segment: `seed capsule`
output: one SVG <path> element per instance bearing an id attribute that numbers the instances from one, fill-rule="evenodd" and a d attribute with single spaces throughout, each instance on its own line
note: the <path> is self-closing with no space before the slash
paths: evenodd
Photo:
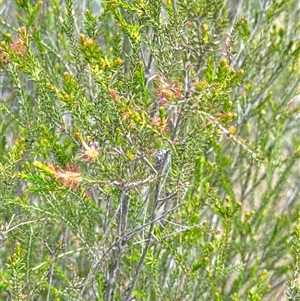
<path id="1" fill-rule="evenodd" d="M 154 162 L 154 168 L 159 171 L 165 166 L 167 166 L 169 162 L 166 161 L 170 161 L 170 157 L 167 151 L 168 150 L 162 149 L 158 151 L 157 150 Z"/>

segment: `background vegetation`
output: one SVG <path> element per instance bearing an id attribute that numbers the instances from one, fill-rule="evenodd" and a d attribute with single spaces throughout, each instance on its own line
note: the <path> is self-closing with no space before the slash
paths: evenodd
<path id="1" fill-rule="evenodd" d="M 184 0 L 88 1 L 58 0 L 40 1 L 18 0 L 8 1 L 0 0 L 0 77 L 1 81 L 0 112 L 0 216 L 1 220 L 0 299 L 5 300 L 229 300 L 300 300 L 300 282 L 299 159 L 300 155 L 299 132 L 299 54 L 299 1 Z"/>

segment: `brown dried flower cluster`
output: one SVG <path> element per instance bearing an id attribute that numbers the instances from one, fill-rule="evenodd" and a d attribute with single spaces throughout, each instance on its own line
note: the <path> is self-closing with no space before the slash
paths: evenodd
<path id="1" fill-rule="evenodd" d="M 8 54 L 4 52 L 4 51 L 0 49 L 0 65 L 3 64 L 3 65 L 9 63 L 10 60 Z"/>

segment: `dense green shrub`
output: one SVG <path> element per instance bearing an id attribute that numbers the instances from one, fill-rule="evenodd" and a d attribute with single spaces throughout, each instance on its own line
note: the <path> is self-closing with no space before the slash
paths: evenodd
<path id="1" fill-rule="evenodd" d="M 299 300 L 299 244 L 299 106 L 299 1 L 254 1 L 140 0 L 132 1 L 110 0 L 98 2 L 65 0 L 41 1 L 1 0 L 0 55 L 1 88 L 0 109 L 0 169 L 1 227 L 0 300 L 222 300 Z"/>

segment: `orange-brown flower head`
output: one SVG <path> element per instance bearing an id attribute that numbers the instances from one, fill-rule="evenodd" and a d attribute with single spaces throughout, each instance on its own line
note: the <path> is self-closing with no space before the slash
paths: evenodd
<path id="1" fill-rule="evenodd" d="M 99 142 L 94 141 L 94 140 L 89 143 L 89 146 L 82 138 L 81 140 L 83 148 L 79 157 L 79 159 L 82 159 L 82 161 L 91 163 L 97 160 L 99 154 L 101 150 L 101 148 L 98 143 Z"/>
<path id="2" fill-rule="evenodd" d="M 27 49 L 25 44 L 23 40 L 20 38 L 16 38 L 11 45 L 11 48 L 15 55 L 21 58 L 25 57 L 27 53 Z"/>
<path id="3" fill-rule="evenodd" d="M 54 176 L 58 182 L 59 181 L 62 184 L 64 188 L 67 188 L 75 190 L 79 187 L 80 183 L 82 180 L 82 174 L 75 168 L 77 167 L 70 167 L 70 165 L 68 163 L 65 170 L 61 169 L 57 170 L 54 170 Z"/>

